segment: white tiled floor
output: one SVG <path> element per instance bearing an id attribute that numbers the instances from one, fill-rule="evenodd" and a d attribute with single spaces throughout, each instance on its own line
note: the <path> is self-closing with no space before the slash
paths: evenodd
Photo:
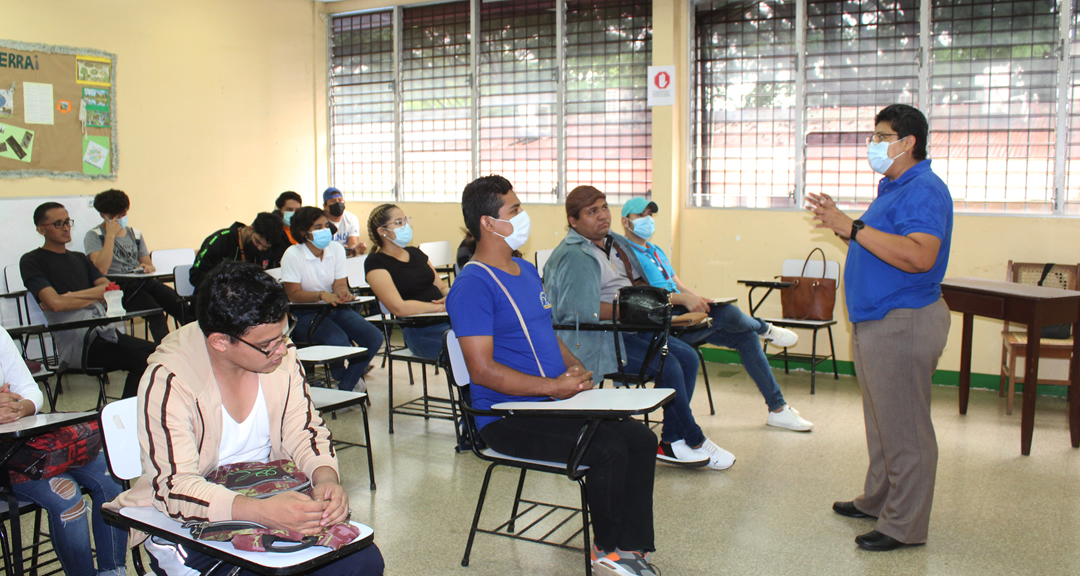
<path id="1" fill-rule="evenodd" d="M 852 538 L 872 528 L 869 521 L 839 517 L 829 509 L 834 500 L 848 500 L 859 493 L 866 464 L 861 402 L 855 379 L 819 377 L 816 396 L 809 395 L 809 374 L 776 372 L 789 403 L 816 425 L 814 432 L 801 434 L 765 427 L 766 408 L 756 388 L 738 365 L 709 365 L 718 414 L 709 417 L 703 389 L 693 401 L 699 422 L 711 439 L 736 454 L 737 464 L 726 472 L 659 467 L 655 489 L 655 518 L 658 550 L 653 559 L 665 576 L 726 574 L 801 575 L 853 575 L 1080 574 L 1080 451 L 1070 447 L 1064 400 L 1040 397 L 1031 457 L 1020 456 L 1019 411 L 1008 417 L 996 392 L 974 391 L 968 416 L 958 415 L 956 388 L 935 387 L 934 417 L 941 451 L 930 539 L 926 546 L 884 553 L 858 551 Z M 355 516 L 373 527 L 388 566 L 387 575 L 456 574 L 467 576 L 518 574 L 582 574 L 584 565 L 578 553 L 478 535 L 469 568 L 459 566 L 485 465 L 470 454 L 455 454 L 453 428 L 449 422 L 396 416 L 396 434 L 386 434 L 386 371 L 378 368 L 368 377 L 378 490 L 369 491 L 365 458 L 357 448 L 340 453 Z M 484 519 L 500 521 L 508 513 L 517 473 L 499 470 L 494 476 Z M 526 493 L 576 503 L 577 488 L 567 479 L 537 475 L 526 484 Z M 91 382 L 76 380 L 61 400 L 61 410 L 85 409 L 93 404 Z M 360 439 L 360 413 L 351 412 L 330 423 L 336 436 Z M 419 393 L 401 369 L 395 399 Z M 432 379 L 432 390 L 441 394 L 445 383 L 441 375 Z"/>

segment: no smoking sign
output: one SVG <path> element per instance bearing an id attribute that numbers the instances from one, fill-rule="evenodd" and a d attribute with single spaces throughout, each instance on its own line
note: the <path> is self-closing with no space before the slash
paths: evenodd
<path id="1" fill-rule="evenodd" d="M 673 105 L 675 100 L 675 91 L 673 83 L 673 79 L 675 72 L 675 66 L 648 66 L 648 107 L 656 106 Z"/>

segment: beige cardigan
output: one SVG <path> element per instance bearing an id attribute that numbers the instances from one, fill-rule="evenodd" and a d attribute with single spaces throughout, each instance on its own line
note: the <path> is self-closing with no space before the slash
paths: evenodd
<path id="1" fill-rule="evenodd" d="M 219 521 L 232 519 L 232 503 L 237 493 L 203 478 L 217 467 L 221 437 L 222 409 L 221 395 L 211 367 L 205 338 L 196 321 L 169 335 L 149 358 L 149 365 L 140 383 L 138 397 L 138 426 L 143 474 L 130 489 L 104 506 L 115 511 L 128 506 L 152 506 L 178 521 Z M 327 466 L 339 471 L 329 432 L 312 403 L 302 368 L 297 360 L 294 346 L 290 343 L 283 361 L 272 373 L 259 375 L 270 420 L 271 460 L 291 459 L 309 478 L 318 467 Z M 133 530 L 129 544 L 134 547 L 145 539 L 145 535 Z"/>

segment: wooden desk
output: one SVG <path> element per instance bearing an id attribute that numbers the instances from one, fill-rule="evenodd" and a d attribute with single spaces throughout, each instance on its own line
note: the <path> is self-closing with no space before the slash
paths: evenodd
<path id="1" fill-rule="evenodd" d="M 15 575 L 23 575 L 22 538 L 18 500 L 11 488 L 7 467 L 7 463 L 11 456 L 31 438 L 62 427 L 87 422 L 97 418 L 97 412 L 78 412 L 76 413 L 58 413 L 38 414 L 22 418 L 11 423 L 0 425 L 0 467 L 3 471 L 0 475 L 0 487 L 7 501 L 10 514 L 11 558 L 4 559 Z"/>
<path id="2" fill-rule="evenodd" d="M 950 278 L 941 283 L 942 295 L 951 310 L 963 313 L 962 347 L 961 352 L 959 410 L 961 414 L 966 414 L 969 400 L 973 319 L 974 315 L 1026 324 L 1028 340 L 1026 353 L 1021 430 L 1021 453 L 1029 456 L 1034 423 L 1041 329 L 1044 324 L 1061 323 L 1070 319 L 1075 323 L 1080 321 L 1080 292 L 975 278 Z M 1074 448 L 1080 447 L 1080 395 L 1075 389 L 1080 383 L 1080 338 L 1075 338 L 1070 364 L 1069 419 L 1071 442 Z"/>

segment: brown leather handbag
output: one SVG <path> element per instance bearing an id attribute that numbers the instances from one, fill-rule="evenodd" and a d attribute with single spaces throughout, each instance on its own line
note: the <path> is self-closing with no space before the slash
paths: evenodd
<path id="1" fill-rule="evenodd" d="M 825 278 L 825 269 L 827 264 L 823 251 L 819 248 L 814 248 L 807 257 L 799 276 L 781 276 L 781 282 L 792 282 L 796 285 L 781 290 L 782 311 L 784 318 L 802 320 L 819 320 L 824 321 L 833 319 L 837 283 L 835 279 Z M 815 252 L 821 253 L 823 265 L 821 277 L 805 277 L 806 267 Z"/>

